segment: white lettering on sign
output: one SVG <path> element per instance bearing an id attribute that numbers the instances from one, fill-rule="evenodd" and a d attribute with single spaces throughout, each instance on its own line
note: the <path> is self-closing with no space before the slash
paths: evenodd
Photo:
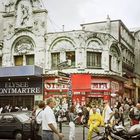
<path id="1" fill-rule="evenodd" d="M 26 93 L 28 94 L 41 93 L 41 89 L 38 87 L 34 88 L 0 88 L 0 94 L 13 94 L 17 93 L 21 94 Z"/>
<path id="2" fill-rule="evenodd" d="M 23 87 L 29 87 L 28 82 L 5 82 L 5 88 L 10 88 Z"/>
<path id="3" fill-rule="evenodd" d="M 45 89 L 50 90 L 60 90 L 60 88 L 65 89 L 69 90 L 68 89 L 68 85 L 63 84 L 62 83 L 61 88 L 59 84 L 51 83 L 45 83 L 44 85 Z"/>
<path id="4" fill-rule="evenodd" d="M 110 88 L 109 83 L 110 82 L 106 83 L 92 83 L 91 85 L 91 89 L 94 90 L 108 90 Z"/>
<path id="5" fill-rule="evenodd" d="M 0 88 L 0 94 L 30 94 L 41 93 L 41 87 L 31 87 L 33 86 L 29 85 L 29 82 L 5 82 L 3 85 L 5 86 L 1 87 Z"/>

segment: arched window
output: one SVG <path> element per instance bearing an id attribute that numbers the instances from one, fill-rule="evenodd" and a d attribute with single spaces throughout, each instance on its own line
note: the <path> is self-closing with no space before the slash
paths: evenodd
<path id="1" fill-rule="evenodd" d="M 73 43 L 70 41 L 72 40 L 64 39 L 65 38 L 61 39 L 63 38 L 56 40 L 55 43 L 54 42 L 50 49 L 51 55 L 51 68 L 54 69 L 58 69 L 58 67 L 67 68 L 67 67 L 69 64 L 67 63 L 71 62 L 71 67 L 74 67 L 75 65 L 75 49 Z"/>
<path id="2" fill-rule="evenodd" d="M 119 51 L 115 46 L 111 46 L 110 50 L 109 61 L 109 66 L 110 70 L 117 72 L 119 72 L 120 68 L 119 70 L 120 64 L 120 52 Z"/>
<path id="3" fill-rule="evenodd" d="M 102 44 L 100 40 L 95 38 L 94 40 L 93 38 L 88 42 L 87 49 L 87 67 L 90 68 L 101 68 L 101 64 L 102 54 Z"/>
<path id="4" fill-rule="evenodd" d="M 18 39 L 17 39 L 14 44 L 13 50 L 14 64 L 15 66 L 30 65 L 34 65 L 34 47 L 32 42 L 30 38 L 28 37 L 22 37 Z"/>

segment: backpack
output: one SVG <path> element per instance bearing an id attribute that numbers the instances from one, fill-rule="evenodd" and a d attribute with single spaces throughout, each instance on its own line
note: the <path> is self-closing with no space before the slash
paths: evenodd
<path id="1" fill-rule="evenodd" d="M 32 126 L 33 130 L 38 131 L 39 131 L 41 124 L 38 124 L 36 118 L 40 113 L 42 110 L 40 110 L 36 116 L 32 119 Z"/>

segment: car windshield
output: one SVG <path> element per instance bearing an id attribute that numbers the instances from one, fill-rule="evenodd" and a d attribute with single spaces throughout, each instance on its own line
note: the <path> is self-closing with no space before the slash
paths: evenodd
<path id="1" fill-rule="evenodd" d="M 18 114 L 16 115 L 18 119 L 22 122 L 28 121 L 30 118 L 28 115 L 24 114 Z"/>

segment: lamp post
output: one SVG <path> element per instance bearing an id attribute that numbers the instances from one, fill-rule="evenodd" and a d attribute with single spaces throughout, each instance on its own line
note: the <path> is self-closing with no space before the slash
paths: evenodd
<path id="1" fill-rule="evenodd" d="M 59 130 L 61 134 L 62 132 L 62 84 L 60 82 L 60 96 L 61 94 L 60 101 L 60 105 L 61 109 L 59 115 L 60 115 L 59 126 Z"/>

